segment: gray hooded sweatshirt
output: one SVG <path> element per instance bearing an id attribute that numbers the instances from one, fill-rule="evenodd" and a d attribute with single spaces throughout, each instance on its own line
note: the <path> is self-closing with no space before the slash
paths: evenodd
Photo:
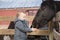
<path id="1" fill-rule="evenodd" d="M 31 28 L 29 28 L 26 21 L 24 20 L 19 20 L 18 18 L 16 19 L 15 20 L 15 29 L 14 40 L 27 40 L 27 34 L 25 33 L 30 32 L 32 31 Z"/>

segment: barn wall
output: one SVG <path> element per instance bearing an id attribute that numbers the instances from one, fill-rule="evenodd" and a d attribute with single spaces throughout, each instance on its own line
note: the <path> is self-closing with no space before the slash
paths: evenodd
<path id="1" fill-rule="evenodd" d="M 10 21 L 14 20 L 15 15 L 16 17 L 17 10 L 0 10 L 0 29 L 3 29 L 4 27 L 4 29 L 8 27 L 10 22 Z"/>

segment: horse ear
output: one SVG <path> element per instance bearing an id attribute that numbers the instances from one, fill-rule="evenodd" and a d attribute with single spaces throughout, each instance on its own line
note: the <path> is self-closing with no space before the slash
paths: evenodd
<path id="1" fill-rule="evenodd" d="M 53 0 L 41 0 L 44 1 L 55 1 Z"/>
<path id="2" fill-rule="evenodd" d="M 45 1 L 47 0 L 43 0 L 41 1 Z"/>
<path id="3" fill-rule="evenodd" d="M 11 21 L 8 27 L 8 29 L 14 29 L 15 27 L 14 21 Z"/>

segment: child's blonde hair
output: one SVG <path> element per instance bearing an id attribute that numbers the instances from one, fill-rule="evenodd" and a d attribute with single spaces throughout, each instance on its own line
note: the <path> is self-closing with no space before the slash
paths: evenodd
<path id="1" fill-rule="evenodd" d="M 17 12 L 16 17 L 19 17 L 21 13 L 22 13 L 26 14 L 23 12 Z"/>

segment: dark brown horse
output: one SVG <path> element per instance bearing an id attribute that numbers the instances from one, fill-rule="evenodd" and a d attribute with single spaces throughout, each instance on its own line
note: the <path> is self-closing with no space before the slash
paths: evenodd
<path id="1" fill-rule="evenodd" d="M 60 1 L 43 1 L 40 8 L 39 9 L 32 23 L 31 27 L 38 28 L 45 27 L 46 24 L 51 20 L 52 20 L 55 15 L 59 10 L 60 12 Z"/>

